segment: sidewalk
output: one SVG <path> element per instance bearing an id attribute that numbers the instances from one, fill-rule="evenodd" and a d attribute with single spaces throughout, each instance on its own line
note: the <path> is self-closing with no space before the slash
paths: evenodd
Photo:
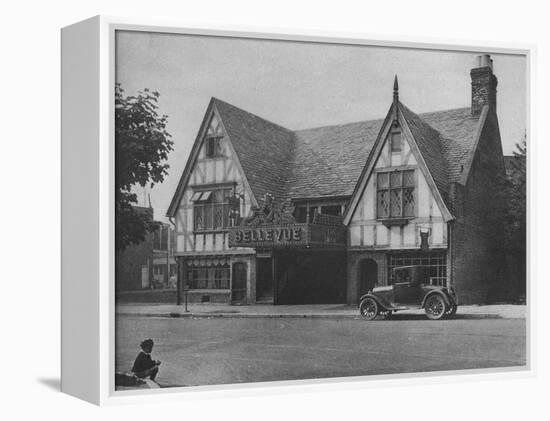
<path id="1" fill-rule="evenodd" d="M 183 306 L 164 304 L 129 304 L 124 303 L 116 305 L 116 314 L 122 316 L 157 317 L 169 317 L 212 318 L 216 317 L 231 318 L 333 318 L 361 319 L 356 306 L 350 306 L 343 304 L 311 305 L 242 305 L 236 306 L 221 304 L 188 304 L 188 313 Z M 503 305 L 482 305 L 459 306 L 455 319 L 481 319 L 486 318 L 525 319 L 527 309 L 525 305 L 501 304 Z M 407 310 L 393 315 L 397 319 L 406 319 L 408 315 L 414 319 L 424 315 L 424 310 Z"/>

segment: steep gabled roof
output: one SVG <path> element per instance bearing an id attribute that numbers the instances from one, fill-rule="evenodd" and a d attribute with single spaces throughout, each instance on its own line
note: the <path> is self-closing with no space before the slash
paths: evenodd
<path id="1" fill-rule="evenodd" d="M 251 190 L 257 202 L 268 192 L 278 198 L 296 199 L 305 198 L 316 198 L 352 195 L 384 122 L 380 119 L 294 131 L 290 130 L 216 98 L 212 98 L 211 106 L 215 108 L 230 139 Z M 464 108 L 419 114 L 415 113 L 399 102 L 399 108 L 415 140 L 437 188 L 449 209 L 448 197 L 449 185 L 454 182 L 462 182 L 477 143 L 481 127 L 484 121 L 483 114 L 479 117 L 472 117 L 470 108 Z M 173 216 L 183 187 L 183 176 L 168 212 L 168 216 Z"/>
<path id="2" fill-rule="evenodd" d="M 295 131 L 296 143 L 292 166 L 292 172 L 288 179 L 287 196 L 294 198 L 341 196 L 351 195 L 382 125 L 383 119 L 365 121 Z M 415 114 L 401 103 L 414 136 L 418 138 L 420 147 L 438 187 L 446 194 L 449 183 L 460 181 L 461 174 L 473 147 L 480 118 L 471 116 L 471 108 L 464 108 L 419 114 Z"/>
<path id="3" fill-rule="evenodd" d="M 285 128 L 234 106 L 214 97 L 213 103 L 216 108 L 237 155 L 256 200 L 260 201 L 264 194 L 271 193 L 277 198 L 282 198 L 285 192 L 285 186 L 290 172 L 295 142 L 293 132 Z"/>
<path id="4" fill-rule="evenodd" d="M 474 118 L 471 114 L 471 108 L 461 108 L 449 110 L 429 113 L 418 114 L 420 118 L 440 133 L 440 140 L 441 150 L 447 166 L 447 174 L 449 178 L 449 183 L 460 182 L 463 173 L 467 162 L 474 149 L 480 126 L 483 122 L 482 116 Z"/>
<path id="5" fill-rule="evenodd" d="M 429 171 L 447 207 L 450 209 L 450 203 L 448 203 L 448 195 L 449 179 L 447 169 L 447 163 L 443 151 L 441 138 L 441 134 L 409 109 L 404 104 L 399 103 L 400 110 L 411 132 Z"/>
<path id="6" fill-rule="evenodd" d="M 296 146 L 292 166 L 292 172 L 289 178 L 287 189 L 288 196 L 294 198 L 337 196 L 348 196 L 352 194 L 359 175 L 371 150 L 383 120 L 373 120 L 347 124 L 296 131 Z"/>

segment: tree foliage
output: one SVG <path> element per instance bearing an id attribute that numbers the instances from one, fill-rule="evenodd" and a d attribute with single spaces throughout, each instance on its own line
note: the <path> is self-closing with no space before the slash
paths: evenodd
<path id="1" fill-rule="evenodd" d="M 162 182 L 167 174 L 169 166 L 166 162 L 169 152 L 173 150 L 173 143 L 170 139 L 171 135 L 166 130 L 167 116 L 158 114 L 158 105 L 159 93 L 145 89 L 134 96 L 126 96 L 118 83 L 115 88 L 115 157 L 116 161 L 115 170 L 116 218 L 116 250 L 122 250 L 132 243 L 138 243 L 144 240 L 147 233 L 155 229 L 150 213 L 137 210 L 132 206 L 137 204 L 137 195 L 132 191 L 138 186 L 147 186 L 152 187 L 156 184 Z"/>
<path id="2" fill-rule="evenodd" d="M 506 246 L 508 255 L 513 261 L 516 266 L 517 274 L 516 286 L 519 293 L 525 293 L 526 254 L 527 200 L 527 150 L 526 137 L 522 141 L 516 144 L 516 150 L 510 163 L 510 168 L 508 176 L 506 177 L 505 192 L 507 198 L 506 223 Z"/>

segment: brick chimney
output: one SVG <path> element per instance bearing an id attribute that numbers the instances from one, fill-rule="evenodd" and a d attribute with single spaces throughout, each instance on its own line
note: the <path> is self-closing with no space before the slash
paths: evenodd
<path id="1" fill-rule="evenodd" d="M 496 110 L 496 106 L 497 84 L 498 82 L 496 77 L 493 73 L 493 62 L 489 55 L 481 55 L 476 58 L 476 67 L 470 71 L 472 82 L 472 99 L 471 110 L 472 116 L 479 116 L 484 105 L 488 105 L 491 109 Z"/>

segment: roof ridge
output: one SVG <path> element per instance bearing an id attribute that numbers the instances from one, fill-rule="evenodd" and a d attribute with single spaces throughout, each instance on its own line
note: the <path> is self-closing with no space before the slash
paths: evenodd
<path id="1" fill-rule="evenodd" d="M 365 123 L 374 123 L 383 121 L 385 119 L 382 117 L 378 118 L 363 120 L 358 120 L 346 123 L 324 125 L 322 126 L 311 127 L 303 129 L 299 129 L 293 130 L 294 133 L 298 133 L 308 131 L 319 130 L 323 129 L 341 127 L 345 127 L 351 125 Z M 456 108 L 452 108 L 440 110 L 431 111 L 419 113 L 414 113 L 418 117 L 435 114 L 456 111 L 463 111 L 470 110 L 472 107 L 460 107 Z M 412 111 L 408 107 L 407 108 L 411 113 Z M 437 131 L 438 130 L 432 127 L 433 129 Z"/>
<path id="2" fill-rule="evenodd" d="M 442 113 L 454 111 L 462 111 L 471 110 L 471 107 L 458 107 L 456 108 L 449 108 L 440 110 L 430 111 L 425 111 L 421 113 L 417 113 L 418 116 L 426 115 L 431 114 Z"/>
<path id="3" fill-rule="evenodd" d="M 295 133 L 299 133 L 309 131 L 325 129 L 329 128 L 344 127 L 358 124 L 371 123 L 381 122 L 384 121 L 384 118 L 374 118 L 376 119 L 366 120 L 359 120 L 351 122 L 338 124 L 327 125 L 312 127 L 303 129 L 299 129 L 292 131 Z"/>

